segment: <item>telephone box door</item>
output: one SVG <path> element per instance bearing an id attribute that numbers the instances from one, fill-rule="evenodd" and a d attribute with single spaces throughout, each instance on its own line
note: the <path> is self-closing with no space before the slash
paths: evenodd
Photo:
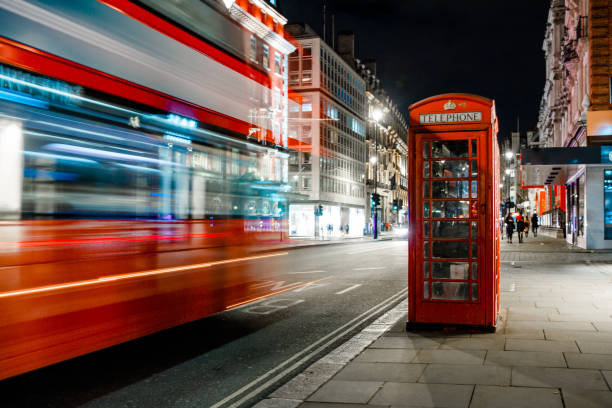
<path id="1" fill-rule="evenodd" d="M 485 132 L 438 133 L 417 133 L 417 151 L 422 153 L 417 159 L 416 168 L 422 168 L 423 172 L 417 183 L 417 210 L 422 213 L 416 218 L 421 220 L 416 228 L 417 252 L 423 254 L 423 261 L 416 279 L 422 283 L 417 286 L 421 302 L 417 302 L 417 322 L 435 321 L 440 323 L 483 324 L 485 311 L 480 302 L 483 288 L 482 276 L 478 273 L 483 245 L 484 219 L 481 209 L 486 205 L 479 192 L 484 190 L 480 169 L 487 166 L 479 163 L 479 148 L 486 136 Z"/>

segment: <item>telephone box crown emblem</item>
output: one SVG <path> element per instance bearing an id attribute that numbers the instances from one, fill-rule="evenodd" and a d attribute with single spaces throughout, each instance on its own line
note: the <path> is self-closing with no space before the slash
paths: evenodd
<path id="1" fill-rule="evenodd" d="M 449 100 L 444 106 L 444 110 L 452 110 L 456 109 L 456 104 Z"/>

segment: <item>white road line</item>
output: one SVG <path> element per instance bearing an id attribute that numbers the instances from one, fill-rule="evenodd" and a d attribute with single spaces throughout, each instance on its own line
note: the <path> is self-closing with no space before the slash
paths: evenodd
<path id="1" fill-rule="evenodd" d="M 356 271 L 363 270 L 377 270 L 386 269 L 386 267 L 382 266 L 384 267 L 366 267 L 354 268 L 352 269 Z"/>
<path id="2" fill-rule="evenodd" d="M 348 292 L 361 286 L 363 285 L 361 284 L 357 284 L 339 292 L 336 292 L 337 295 L 340 295 Z"/>
<path id="3" fill-rule="evenodd" d="M 294 272 L 288 273 L 291 274 L 307 274 L 320 273 L 324 273 L 327 271 L 321 270 L 314 270 L 312 271 Z"/>
<path id="4" fill-rule="evenodd" d="M 344 336 L 359 326 L 366 320 L 376 315 L 395 303 L 401 301 L 407 294 L 407 289 L 406 287 L 375 306 L 316 341 L 280 364 L 210 407 L 211 408 L 219 408 L 238 398 L 240 398 L 228 407 L 235 408 L 239 407 L 247 401 L 265 390 L 275 383 L 307 362 Z"/>

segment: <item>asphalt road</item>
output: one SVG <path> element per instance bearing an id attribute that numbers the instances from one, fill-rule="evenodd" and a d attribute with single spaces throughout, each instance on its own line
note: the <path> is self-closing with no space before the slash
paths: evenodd
<path id="1" fill-rule="evenodd" d="M 395 240 L 292 249 L 282 264 L 269 265 L 263 260 L 258 267 L 285 268 L 287 280 L 266 282 L 272 292 L 303 283 L 300 287 L 214 316 L 0 382 L 1 406 L 13 407 L 213 407 L 250 406 L 324 354 L 345 341 L 403 297 L 407 286 L 407 241 Z"/>

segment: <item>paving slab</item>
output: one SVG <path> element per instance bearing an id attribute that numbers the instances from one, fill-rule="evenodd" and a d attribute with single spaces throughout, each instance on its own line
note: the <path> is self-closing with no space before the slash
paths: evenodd
<path id="1" fill-rule="evenodd" d="M 508 321 L 514 321 L 512 320 L 523 321 L 550 321 L 550 314 L 538 313 L 516 312 L 508 312 Z"/>
<path id="2" fill-rule="evenodd" d="M 563 390 L 563 396 L 566 408 L 608 408 L 612 407 L 612 392 L 606 391 L 589 391 L 575 392 Z"/>
<path id="3" fill-rule="evenodd" d="M 508 387 L 477 385 L 469 408 L 531 408 L 535 407 L 542 408 L 563 408 L 563 405 L 559 389 L 549 388 Z"/>
<path id="4" fill-rule="evenodd" d="M 506 329 L 510 328 L 527 329 L 537 329 L 546 330 L 544 329 L 563 330 L 590 331 L 595 332 L 596 330 L 594 326 L 589 322 L 580 321 L 568 322 L 559 322 L 537 321 L 527 321 L 509 320 L 506 325 Z"/>
<path id="5" fill-rule="evenodd" d="M 474 386 L 470 385 L 425 384 L 401 383 L 388 382 L 382 388 L 369 403 L 374 405 L 393 406 L 445 407 L 450 408 L 467 408 L 470 402 Z"/>
<path id="6" fill-rule="evenodd" d="M 573 368 L 598 369 L 612 370 L 612 355 L 596 354 L 573 353 L 564 353 L 567 361 L 568 367 Z"/>
<path id="7" fill-rule="evenodd" d="M 582 314 L 595 313 L 599 313 L 602 311 L 594 306 L 585 306 L 581 307 L 571 306 L 560 306 L 556 308 L 560 315 L 561 314 Z"/>
<path id="8" fill-rule="evenodd" d="M 511 370 L 509 367 L 474 365 L 458 365 L 436 364 L 429 364 L 426 368 L 419 380 L 419 383 L 448 384 L 472 384 L 495 385 L 506 386 L 510 385 Z"/>
<path id="9" fill-rule="evenodd" d="M 540 329 L 530 328 L 532 329 L 518 328 L 506 327 L 503 332 L 506 338 L 529 339 L 535 339 L 533 340 L 541 339 L 541 340 L 545 339 L 544 330 Z"/>
<path id="10" fill-rule="evenodd" d="M 608 332 L 599 332 L 577 331 L 559 330 L 549 329 L 545 329 L 544 332 L 547 340 L 569 340 L 573 341 L 580 340 L 600 342 L 612 342 L 612 333 Z"/>
<path id="11" fill-rule="evenodd" d="M 601 372 L 607 383 L 611 391 L 612 389 L 612 371 L 606 370 L 602 370 Z"/>
<path id="12" fill-rule="evenodd" d="M 593 324 L 598 331 L 603 332 L 612 332 L 612 322 L 594 322 Z"/>
<path id="13" fill-rule="evenodd" d="M 550 314 L 554 314 L 558 313 L 558 309 L 554 307 L 546 308 L 541 308 L 522 306 L 511 306 L 508 310 L 508 314 L 514 313 L 518 313 L 527 314 L 533 316 L 539 315 L 545 317 Z"/>
<path id="14" fill-rule="evenodd" d="M 488 351 L 485 362 L 486 365 L 517 366 L 528 366 L 551 367 L 567 367 L 565 360 L 562 352 L 543 352 L 521 351 Z"/>
<path id="15" fill-rule="evenodd" d="M 331 380 L 320 388 L 320 389 L 307 399 L 308 401 L 321 402 L 351 403 L 366 404 L 384 383 L 380 381 L 365 382 L 367 381 L 341 381 Z"/>
<path id="16" fill-rule="evenodd" d="M 425 337 L 409 337 L 385 336 L 373 343 L 369 348 L 377 348 L 390 349 L 394 348 L 399 349 L 421 349 L 425 348 L 436 349 L 445 341 L 444 337 L 435 338 Z"/>
<path id="17" fill-rule="evenodd" d="M 587 314 L 552 314 L 548 316 L 550 321 L 557 322 L 577 322 L 581 321 L 586 322 L 603 322 L 612 321 L 612 317 L 608 314 L 602 313 L 598 314 L 592 313 Z"/>
<path id="18" fill-rule="evenodd" d="M 556 352 L 579 352 L 576 342 L 570 341 L 535 340 L 526 339 L 507 339 L 505 343 L 505 350 L 510 351 L 533 351 Z"/>
<path id="19" fill-rule="evenodd" d="M 521 367 L 514 367 L 512 370 L 512 386 L 577 389 L 580 390 L 608 390 L 608 387 L 599 370 L 572 369 L 564 368 Z"/>
<path id="20" fill-rule="evenodd" d="M 269 398 L 261 401 L 252 407 L 255 408 L 296 408 L 301 405 L 301 401 L 296 400 L 282 399 L 273 398 Z"/>
<path id="21" fill-rule="evenodd" d="M 384 408 L 386 407 L 370 405 L 362 404 L 354 404 L 332 403 L 309 402 L 305 402 L 298 406 L 301 408 Z"/>
<path id="22" fill-rule="evenodd" d="M 412 361 L 416 355 L 418 351 L 413 349 L 365 349 L 354 361 L 365 362 L 397 363 L 408 363 Z"/>
<path id="23" fill-rule="evenodd" d="M 351 362 L 335 376 L 333 380 L 354 381 L 375 381 L 398 382 L 416 382 L 423 372 L 426 366 L 425 364 L 388 363 L 375 363 Z"/>
<path id="24" fill-rule="evenodd" d="M 413 361 L 415 363 L 427 363 L 450 364 L 471 364 L 482 365 L 485 357 L 486 351 L 478 350 L 462 351 L 464 350 L 420 350 Z"/>
<path id="25" fill-rule="evenodd" d="M 302 372 L 273 392 L 270 396 L 272 398 L 303 400 L 313 393 L 322 385 L 326 382 L 335 374 L 344 367 L 340 364 L 328 364 L 317 362 Z"/>
<path id="26" fill-rule="evenodd" d="M 581 353 L 592 354 L 612 354 L 612 342 L 593 342 L 578 340 L 577 344 Z"/>
<path id="27" fill-rule="evenodd" d="M 440 349 L 467 350 L 503 350 L 506 339 L 500 336 L 495 337 L 485 338 L 457 338 L 447 339 L 446 342 L 441 345 Z"/>

